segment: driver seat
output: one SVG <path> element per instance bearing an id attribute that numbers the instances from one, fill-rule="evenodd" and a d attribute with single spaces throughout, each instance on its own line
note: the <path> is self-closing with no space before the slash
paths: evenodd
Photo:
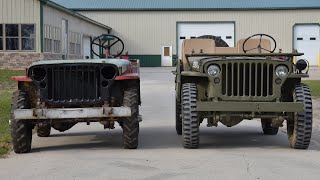
<path id="1" fill-rule="evenodd" d="M 260 39 L 250 39 L 246 42 L 245 46 L 245 50 L 249 50 L 250 49 L 255 48 L 259 45 Z M 262 47 L 266 49 L 271 51 L 271 41 L 268 39 L 261 39 L 261 47 Z M 243 46 L 245 39 L 240 39 L 237 43 L 238 53 L 244 53 L 243 48 Z M 253 49 L 255 50 L 248 51 L 245 53 L 259 53 L 258 49 Z M 271 53 L 262 49 L 261 52 L 264 53 Z"/>
<path id="2" fill-rule="evenodd" d="M 215 53 L 216 51 L 215 41 L 211 39 L 187 39 L 183 41 L 182 46 L 182 62 L 184 70 L 189 69 L 189 65 L 188 61 L 186 57 L 186 54 L 193 54 L 191 53 L 201 54 L 199 53 L 208 54 Z M 192 64 L 192 62 L 189 63 Z"/>

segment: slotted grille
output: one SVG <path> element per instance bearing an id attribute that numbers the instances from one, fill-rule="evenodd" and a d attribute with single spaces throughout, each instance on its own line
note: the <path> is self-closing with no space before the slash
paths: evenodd
<path id="1" fill-rule="evenodd" d="M 48 100 L 53 101 L 93 101 L 101 98 L 100 93 L 100 68 L 95 65 L 74 65 L 72 66 L 56 66 L 48 67 L 47 72 L 47 76 L 48 88 L 47 86 L 48 94 Z"/>
<path id="2" fill-rule="evenodd" d="M 265 97 L 273 95 L 273 79 L 274 65 L 267 63 L 254 63 L 250 62 L 246 63 L 228 62 L 230 63 L 222 63 L 222 94 L 225 96 L 244 96 L 251 97 L 249 96 L 260 97 Z"/>

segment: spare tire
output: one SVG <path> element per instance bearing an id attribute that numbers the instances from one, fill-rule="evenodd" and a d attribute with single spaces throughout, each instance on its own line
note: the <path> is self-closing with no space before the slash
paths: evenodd
<path id="1" fill-rule="evenodd" d="M 215 41 L 216 47 L 229 47 L 229 45 L 222 39 L 221 38 L 221 37 L 210 35 L 203 35 L 196 38 L 199 39 L 213 39 Z"/>

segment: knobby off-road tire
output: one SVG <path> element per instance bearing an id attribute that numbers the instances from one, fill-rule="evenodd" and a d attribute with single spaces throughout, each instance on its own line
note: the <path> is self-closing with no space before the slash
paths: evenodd
<path id="1" fill-rule="evenodd" d="M 138 117 L 139 113 L 139 96 L 137 88 L 133 87 L 135 88 L 128 88 L 128 89 L 124 91 L 124 96 L 123 105 L 126 107 L 131 107 L 131 111 L 132 115 L 131 117 L 123 118 L 122 124 L 123 132 L 123 145 L 125 149 L 136 149 L 138 146 L 139 125 Z"/>
<path id="2" fill-rule="evenodd" d="M 176 98 L 176 122 L 175 127 L 176 125 L 176 131 L 178 135 L 182 135 L 182 124 L 181 109 L 181 104 Z"/>
<path id="3" fill-rule="evenodd" d="M 28 124 L 26 120 L 18 120 L 14 119 L 14 113 L 13 115 L 14 110 L 19 109 L 25 109 L 30 108 L 28 101 L 28 97 L 26 92 L 18 90 L 13 93 L 12 103 L 11 114 L 11 122 L 10 127 L 11 125 L 11 131 L 12 141 L 14 152 L 19 153 L 25 153 L 30 152 L 31 148 L 32 138 L 32 125 Z"/>
<path id="4" fill-rule="evenodd" d="M 269 135 L 276 135 L 278 133 L 279 127 L 272 127 L 271 124 L 271 119 L 263 118 L 261 120 L 261 124 L 264 134 Z"/>
<path id="5" fill-rule="evenodd" d="M 37 133 L 38 136 L 41 137 L 49 137 L 51 132 L 51 124 L 47 123 L 44 123 L 37 125 L 36 129 Z"/>
<path id="6" fill-rule="evenodd" d="M 197 99 L 197 89 L 196 84 L 192 83 L 184 83 L 182 89 L 182 132 L 183 144 L 184 148 L 192 149 L 197 148 L 198 148 L 199 144 L 199 122 L 198 113 L 196 109 Z"/>
<path id="7" fill-rule="evenodd" d="M 287 132 L 289 140 L 290 145 L 292 148 L 299 149 L 307 149 L 309 145 L 311 140 L 312 130 L 312 102 L 310 90 L 307 85 L 301 83 L 296 85 L 293 94 L 293 101 L 296 102 L 302 102 L 304 106 L 304 110 L 303 112 L 291 113 L 291 117 L 287 122 Z"/>

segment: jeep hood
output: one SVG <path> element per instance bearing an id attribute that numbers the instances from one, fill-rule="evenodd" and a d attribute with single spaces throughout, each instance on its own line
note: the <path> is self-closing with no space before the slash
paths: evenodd
<path id="1" fill-rule="evenodd" d="M 91 64 L 89 63 L 100 64 L 113 64 L 117 66 L 120 73 L 118 74 L 121 74 L 126 71 L 130 62 L 129 60 L 121 59 L 75 59 L 73 60 L 42 60 L 32 63 L 30 67 L 37 66 L 46 65 L 71 64 L 75 64 L 79 63 L 83 64 L 86 63 Z"/>

